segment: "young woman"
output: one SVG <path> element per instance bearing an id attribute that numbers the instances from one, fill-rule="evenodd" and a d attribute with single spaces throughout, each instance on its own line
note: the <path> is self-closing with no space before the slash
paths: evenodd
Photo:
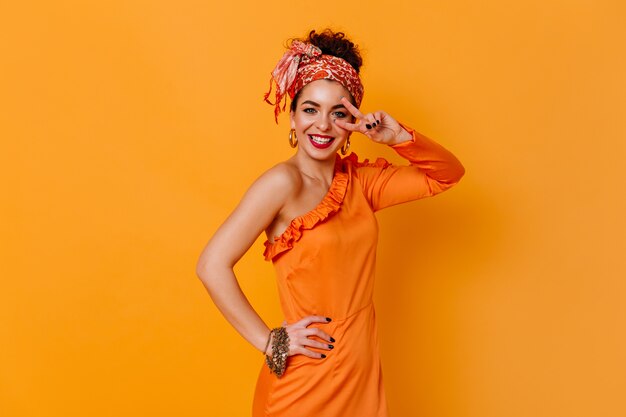
<path id="1" fill-rule="evenodd" d="M 266 171 L 250 186 L 239 204 L 208 242 L 198 261 L 197 273 L 220 311 L 244 338 L 266 355 L 258 377 L 253 406 L 253 416 L 378 417 L 388 416 L 381 370 L 374 306 L 372 302 L 378 227 L 374 212 L 393 205 L 435 195 L 455 185 L 464 174 L 464 168 L 455 156 L 440 145 L 381 110 L 368 113 L 359 110 L 363 92 L 359 71 L 362 61 L 357 47 L 342 34 L 327 30 L 321 33 L 311 31 L 306 39 L 294 40 L 274 70 L 271 82 L 276 84 L 275 117 L 281 112 L 280 103 L 288 94 L 291 98 L 289 144 L 296 149 L 293 156 Z M 275 265 L 281 306 L 285 319 L 281 326 L 270 329 L 258 315 L 238 286 L 233 267 L 264 230 L 266 234 L 264 257 Z M 347 154 L 354 131 L 373 141 L 390 147 L 408 161 L 409 165 L 394 165 L 380 157 L 374 162 L 360 161 L 355 153 Z"/>

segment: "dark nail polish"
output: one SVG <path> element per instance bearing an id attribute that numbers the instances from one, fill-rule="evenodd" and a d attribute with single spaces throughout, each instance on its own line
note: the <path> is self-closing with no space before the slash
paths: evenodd
<path id="1" fill-rule="evenodd" d="M 380 124 L 380 121 L 379 120 L 375 121 L 379 124 Z"/>
<path id="2" fill-rule="evenodd" d="M 331 337 L 330 340 L 330 341 L 334 343 L 335 341 L 335 339 Z"/>
<path id="3" fill-rule="evenodd" d="M 323 358 L 326 358 L 326 355 L 325 354 L 321 354 L 322 359 Z"/>
<path id="4" fill-rule="evenodd" d="M 333 349 L 334 347 L 334 346 L 330 344 L 328 345 L 329 349 Z"/>
<path id="5" fill-rule="evenodd" d="M 326 317 L 326 320 L 329 322 L 333 319 Z"/>
<path id="6" fill-rule="evenodd" d="M 371 129 L 372 126 L 370 124 L 366 124 L 366 128 L 369 129 Z"/>

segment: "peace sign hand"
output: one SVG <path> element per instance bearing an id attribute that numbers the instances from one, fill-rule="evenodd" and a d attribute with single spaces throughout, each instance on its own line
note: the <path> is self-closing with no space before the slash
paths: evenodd
<path id="1" fill-rule="evenodd" d="M 378 143 L 390 145 L 403 142 L 410 139 L 411 135 L 392 117 L 384 111 L 377 111 L 372 113 L 364 114 L 344 97 L 340 100 L 346 108 L 354 117 L 358 119 L 357 123 L 350 123 L 339 119 L 335 119 L 335 124 L 340 128 L 354 132 L 360 132 L 372 140 Z"/>

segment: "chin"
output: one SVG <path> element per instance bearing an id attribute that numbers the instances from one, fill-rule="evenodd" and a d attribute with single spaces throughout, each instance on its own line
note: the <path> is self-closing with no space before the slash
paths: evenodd
<path id="1" fill-rule="evenodd" d="M 330 159 L 334 159 L 336 154 L 340 151 L 338 150 L 340 149 L 328 148 L 323 150 L 315 149 L 308 149 L 306 152 L 311 158 L 320 161 L 326 161 Z"/>

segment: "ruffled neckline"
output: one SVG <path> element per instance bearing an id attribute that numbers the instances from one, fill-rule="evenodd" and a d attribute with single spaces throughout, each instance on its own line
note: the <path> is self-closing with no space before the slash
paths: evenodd
<path id="1" fill-rule="evenodd" d="M 347 159 L 353 159 L 355 154 L 352 153 L 343 159 L 337 154 L 335 162 L 334 175 L 327 193 L 314 209 L 291 220 L 290 224 L 282 234 L 274 238 L 271 243 L 268 238 L 264 243 L 265 248 L 264 253 L 264 257 L 266 261 L 272 260 L 280 254 L 289 250 L 294 246 L 295 242 L 299 241 L 305 230 L 309 230 L 313 228 L 318 224 L 325 221 L 340 209 L 344 199 L 349 181 L 349 174 L 343 170 L 343 162 Z"/>
<path id="2" fill-rule="evenodd" d="M 358 155 L 353 152 L 352 151 L 349 155 L 344 158 L 344 161 L 349 161 L 355 168 L 366 167 L 370 167 L 385 168 L 391 165 L 391 163 L 382 157 L 378 157 L 374 162 L 370 162 L 369 159 L 365 159 L 359 162 Z"/>

